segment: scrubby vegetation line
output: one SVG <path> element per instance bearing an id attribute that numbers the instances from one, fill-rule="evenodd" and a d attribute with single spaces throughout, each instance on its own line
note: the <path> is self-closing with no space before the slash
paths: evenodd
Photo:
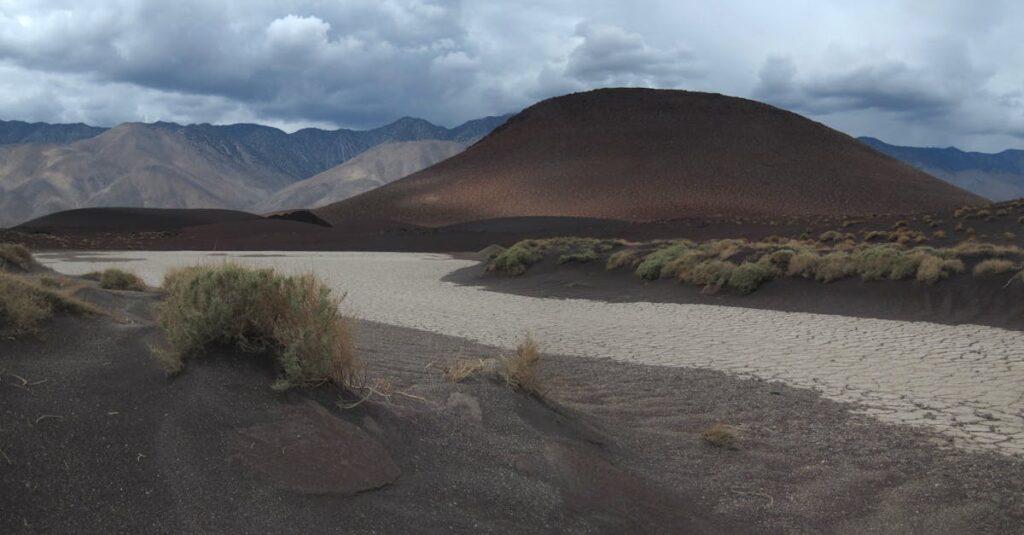
<path id="1" fill-rule="evenodd" d="M 170 348 L 160 352 L 161 359 L 170 371 L 179 371 L 188 359 L 204 357 L 214 347 L 226 347 L 246 352 L 272 355 L 279 368 L 279 377 L 274 386 L 275 390 L 330 382 L 344 386 L 353 376 L 357 366 L 348 323 L 339 310 L 340 298 L 332 295 L 330 289 L 312 274 L 286 276 L 269 269 L 252 269 L 230 264 L 211 267 L 191 267 L 168 272 L 163 284 L 166 295 L 158 310 L 158 321 L 164 330 Z"/>
<path id="2" fill-rule="evenodd" d="M 769 281 L 781 278 L 803 278 L 826 283 L 855 276 L 865 281 L 896 280 L 915 280 L 924 284 L 931 284 L 967 271 L 969 262 L 973 264 L 972 275 L 979 277 L 1007 274 L 1023 278 L 1024 250 L 1012 245 L 1002 245 L 966 240 L 952 247 L 938 248 L 920 244 L 926 239 L 898 225 L 896 231 L 882 233 L 885 241 L 878 243 L 880 231 L 864 231 L 859 242 L 853 234 L 828 231 L 813 239 L 770 238 L 756 243 L 743 239 L 719 239 L 699 243 L 688 240 L 658 241 L 633 243 L 622 240 L 601 240 L 586 238 L 557 238 L 545 240 L 524 240 L 494 256 L 488 264 L 488 271 L 510 276 L 522 275 L 532 266 L 550 257 L 557 265 L 569 262 L 595 262 L 603 259 L 607 270 L 630 270 L 642 280 L 672 279 L 713 291 L 725 289 L 741 294 L 750 294 Z"/>

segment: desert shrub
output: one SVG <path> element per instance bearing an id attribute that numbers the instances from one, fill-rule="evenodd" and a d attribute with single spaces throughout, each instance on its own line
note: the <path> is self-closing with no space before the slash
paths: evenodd
<path id="1" fill-rule="evenodd" d="M 248 353 L 267 353 L 274 357 L 280 368 L 280 375 L 273 388 L 278 389 L 329 382 L 344 384 L 349 380 L 356 366 L 348 324 L 339 313 L 340 298 L 333 297 L 329 288 L 312 275 L 284 276 L 269 269 L 251 269 L 229 264 L 215 267 L 194 267 L 171 271 L 164 280 L 165 299 L 158 309 L 158 321 L 165 333 L 170 349 L 160 353 L 164 363 L 172 373 L 183 368 L 185 359 L 202 357 L 211 347 L 229 347 Z"/>
<path id="2" fill-rule="evenodd" d="M 488 266 L 488 270 L 497 272 L 512 276 L 517 276 L 525 273 L 528 267 L 541 260 L 542 256 L 536 241 L 530 240 L 524 240 L 501 252 L 491 260 Z"/>
<path id="3" fill-rule="evenodd" d="M 700 249 L 704 251 L 709 257 L 716 257 L 721 260 L 726 260 L 741 251 L 746 244 L 746 240 L 730 239 L 724 239 L 722 240 L 714 240 L 701 244 Z"/>
<path id="4" fill-rule="evenodd" d="M 1014 245 L 1002 246 L 996 245 L 989 243 L 983 243 L 971 240 L 966 240 L 949 249 L 953 255 L 963 257 L 1001 257 L 1013 255 L 1018 255 L 1024 253 L 1020 248 Z"/>
<path id="5" fill-rule="evenodd" d="M 789 276 L 799 276 L 807 278 L 814 277 L 817 268 L 821 261 L 821 257 L 816 253 L 808 251 L 800 251 L 793 255 L 789 260 L 786 273 Z"/>
<path id="6" fill-rule="evenodd" d="M 478 252 L 477 254 L 484 259 L 491 260 L 507 249 L 499 245 L 495 244 L 491 244 Z"/>
<path id="7" fill-rule="evenodd" d="M 916 277 L 918 281 L 928 284 L 932 284 L 953 274 L 963 272 L 965 268 L 963 262 L 958 259 L 944 259 L 937 256 L 928 255 L 923 258 L 917 270 Z"/>
<path id="8" fill-rule="evenodd" d="M 98 280 L 101 288 L 113 290 L 144 291 L 147 287 L 144 281 L 135 274 L 118 269 L 111 268 L 104 271 L 99 274 Z"/>
<path id="9" fill-rule="evenodd" d="M 741 294 L 748 294 L 754 292 L 764 283 L 774 279 L 777 273 L 775 269 L 765 264 L 748 262 L 744 262 L 732 270 L 728 279 L 728 286 L 734 289 Z"/>
<path id="10" fill-rule="evenodd" d="M 903 280 L 915 276 L 921 263 L 925 257 L 932 254 L 925 249 L 917 249 L 899 255 L 893 263 L 890 271 L 887 277 L 893 280 Z"/>
<path id="11" fill-rule="evenodd" d="M 1003 233 L 1003 236 L 1005 240 L 1011 241 L 1015 240 L 1017 236 L 1014 232 L 1010 232 L 1008 231 Z"/>
<path id="12" fill-rule="evenodd" d="M 702 433 L 702 439 L 708 444 L 715 447 L 727 449 L 737 449 L 738 438 L 736 432 L 730 427 L 720 423 L 711 426 Z"/>
<path id="13" fill-rule="evenodd" d="M 559 256 L 557 260 L 557 264 L 562 264 L 574 262 L 579 263 L 587 263 L 598 259 L 598 252 L 592 250 L 579 251 L 581 252 L 567 253 Z"/>
<path id="14" fill-rule="evenodd" d="M 521 241 L 493 256 L 488 265 L 487 270 L 513 276 L 517 276 L 526 272 L 529 267 L 543 259 L 545 252 L 550 251 L 563 253 L 555 261 L 560 264 L 570 262 L 589 262 L 599 258 L 599 252 L 606 252 L 626 243 L 620 240 L 601 240 L 593 238 L 565 237 L 559 237 L 540 240 L 531 239 Z"/>
<path id="15" fill-rule="evenodd" d="M 656 250 L 648 254 L 638 265 L 635 273 L 642 278 L 648 280 L 655 280 L 659 278 L 665 265 L 690 249 L 689 244 L 683 243 L 676 243 L 666 247 Z"/>
<path id="16" fill-rule="evenodd" d="M 974 266 L 973 275 L 977 277 L 997 275 L 1016 270 L 1016 264 L 1012 261 L 1005 259 L 988 259 L 980 262 Z"/>
<path id="17" fill-rule="evenodd" d="M 845 238 L 844 234 L 835 230 L 829 230 L 820 234 L 817 241 L 828 243 L 832 243 L 836 242 L 841 241 Z"/>
<path id="18" fill-rule="evenodd" d="M 943 230 L 940 229 L 933 232 L 933 237 L 937 238 L 938 239 L 943 239 L 947 237 L 947 233 Z"/>
<path id="19" fill-rule="evenodd" d="M 668 278 L 676 278 L 682 280 L 686 279 L 693 268 L 701 262 L 707 259 L 708 253 L 698 250 L 689 250 L 668 263 L 662 268 L 661 277 Z"/>
<path id="20" fill-rule="evenodd" d="M 856 267 L 849 254 L 844 252 L 833 252 L 822 257 L 815 270 L 815 278 L 822 282 L 830 282 L 850 276 L 856 273 Z"/>
<path id="21" fill-rule="evenodd" d="M 890 245 L 882 245 L 863 248 L 852 253 L 850 258 L 857 273 L 866 281 L 881 280 L 889 277 L 902 254 L 900 250 Z"/>
<path id="22" fill-rule="evenodd" d="M 869 231 L 864 233 L 863 241 L 890 241 L 895 235 L 894 233 L 887 231 L 873 230 L 875 231 Z"/>
<path id="23" fill-rule="evenodd" d="M 780 249 L 764 255 L 758 259 L 758 263 L 771 268 L 779 274 L 786 273 L 788 269 L 791 259 L 798 253 L 791 249 Z"/>
<path id="24" fill-rule="evenodd" d="M 640 261 L 639 252 L 635 249 L 624 249 L 611 254 L 606 264 L 606 269 L 611 270 L 618 269 L 622 267 L 627 267 L 634 270 Z"/>
<path id="25" fill-rule="evenodd" d="M 52 315 L 52 308 L 31 285 L 14 277 L 0 273 L 0 338 L 11 338 L 36 332 L 40 324 Z"/>
<path id="26" fill-rule="evenodd" d="M 689 272 L 682 280 L 686 282 L 700 286 L 709 287 L 720 287 L 724 285 L 728 282 L 733 271 L 737 266 L 733 262 L 713 259 L 703 261 L 692 268 Z"/>
<path id="27" fill-rule="evenodd" d="M 38 266 L 31 254 L 29 250 L 20 244 L 0 243 L 0 271 L 17 271 L 24 272 Z"/>
<path id="28" fill-rule="evenodd" d="M 31 280 L 8 274 L 0 273 L 0 338 L 11 338 L 33 333 L 37 331 L 42 322 L 52 317 L 54 313 L 61 312 L 84 314 L 91 314 L 99 311 L 95 308 L 68 295 L 35 284 Z"/>

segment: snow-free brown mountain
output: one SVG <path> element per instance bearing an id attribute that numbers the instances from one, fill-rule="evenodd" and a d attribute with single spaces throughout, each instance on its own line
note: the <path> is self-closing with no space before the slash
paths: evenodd
<path id="1" fill-rule="evenodd" d="M 760 102 L 715 94 L 672 90 L 605 89 L 552 98 L 529 107 L 461 154 L 401 180 L 318 210 L 319 215 L 337 226 L 425 225 L 436 226 L 482 219 L 523 216 L 570 216 L 642 221 L 717 215 L 764 216 L 905 213 L 945 210 L 959 205 L 985 203 L 984 199 L 935 178 L 872 149 L 849 136 L 801 116 Z"/>
<path id="2" fill-rule="evenodd" d="M 395 142 L 382 144 L 368 150 L 342 164 L 307 179 L 289 185 L 253 207 L 254 211 L 262 213 L 298 208 L 314 208 L 343 200 L 378 187 L 423 169 L 459 153 L 467 147 L 465 143 L 458 141 L 423 140 L 419 141 Z"/>
<path id="3" fill-rule="evenodd" d="M 275 193 L 295 183 L 327 171 L 382 143 L 440 139 L 461 146 L 482 137 L 507 117 L 485 117 L 448 130 L 421 119 L 404 118 L 379 128 L 362 131 L 305 129 L 289 134 L 274 128 L 255 124 L 181 126 L 173 123 L 127 123 L 107 130 L 83 125 L 53 125 L 4 122 L 0 126 L 0 228 L 63 210 L 91 207 L 210 208 L 253 210 Z M 407 168 L 417 170 L 440 159 L 424 162 L 421 155 L 409 155 L 413 160 L 408 166 L 398 162 L 403 156 L 383 157 L 388 163 L 387 170 Z M 345 197 L 331 197 L 326 203 Z M 390 175 L 380 181 L 398 178 Z"/>

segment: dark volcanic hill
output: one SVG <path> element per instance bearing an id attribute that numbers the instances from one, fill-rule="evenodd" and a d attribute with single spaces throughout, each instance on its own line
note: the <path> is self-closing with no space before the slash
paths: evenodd
<path id="1" fill-rule="evenodd" d="M 997 153 L 985 153 L 964 151 L 954 147 L 941 148 L 900 146 L 892 145 L 872 137 L 860 137 L 859 140 L 875 149 L 962 188 L 995 201 L 1002 201 L 1024 197 L 1024 150 L 1007 150 Z"/>
<path id="2" fill-rule="evenodd" d="M 317 211 L 336 226 L 407 224 L 433 226 L 490 218 L 518 216 L 577 216 L 642 221 L 721 214 L 782 216 L 787 215 L 899 213 L 940 210 L 985 200 L 873 150 L 853 138 L 798 115 L 759 102 L 715 94 L 668 90 L 606 89 L 552 98 L 526 109 L 465 152 L 396 182 Z"/>
<path id="3" fill-rule="evenodd" d="M 237 211 L 214 209 L 168 209 L 146 208 L 83 208 L 55 213 L 32 220 L 16 227 L 18 231 L 29 232 L 54 232 L 58 233 L 77 232 L 117 231 L 126 232 L 143 232 L 177 230 L 188 227 L 221 223 L 231 223 L 262 220 L 260 216 Z"/>

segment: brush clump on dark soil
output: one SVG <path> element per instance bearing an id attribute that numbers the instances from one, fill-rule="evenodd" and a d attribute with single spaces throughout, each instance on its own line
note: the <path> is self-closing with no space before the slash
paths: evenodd
<path id="1" fill-rule="evenodd" d="M 445 369 L 445 377 L 453 383 L 458 383 L 476 375 L 487 373 L 514 389 L 525 393 L 539 399 L 543 397 L 545 392 L 544 383 L 538 371 L 538 365 L 540 361 L 540 352 L 536 341 L 527 336 L 517 347 L 513 353 L 496 359 L 459 359 L 449 365 Z"/>
<path id="2" fill-rule="evenodd" d="M 293 386 L 307 386 L 330 382 L 343 385 L 352 377 L 357 365 L 348 324 L 339 311 L 340 298 L 334 297 L 329 288 L 312 275 L 285 276 L 268 269 L 252 269 L 230 264 L 215 267 L 191 267 L 168 272 L 163 285 L 166 296 L 158 308 L 160 325 L 163 329 L 170 349 L 161 352 L 163 362 L 170 371 L 180 371 L 186 359 L 203 357 L 212 347 L 231 347 L 246 353 L 270 353 L 282 371 L 274 388 L 283 390 Z"/>
<path id="3" fill-rule="evenodd" d="M 19 244 L 7 243 L 0 243 L 0 271 L 9 271 L 26 272 L 39 267 L 39 266 L 33 258 L 30 251 L 25 247 Z"/>
<path id="4" fill-rule="evenodd" d="M 110 268 L 100 272 L 87 273 L 83 278 L 98 281 L 101 288 L 111 290 L 136 291 L 143 291 L 147 289 L 147 286 L 143 280 L 133 273 L 114 268 Z"/>
<path id="5" fill-rule="evenodd" d="M 96 308 L 71 296 L 70 294 L 54 288 L 47 287 L 29 278 L 0 272 L 0 338 L 11 338 L 38 333 L 42 324 L 58 313 L 93 314 L 98 312 Z"/>

